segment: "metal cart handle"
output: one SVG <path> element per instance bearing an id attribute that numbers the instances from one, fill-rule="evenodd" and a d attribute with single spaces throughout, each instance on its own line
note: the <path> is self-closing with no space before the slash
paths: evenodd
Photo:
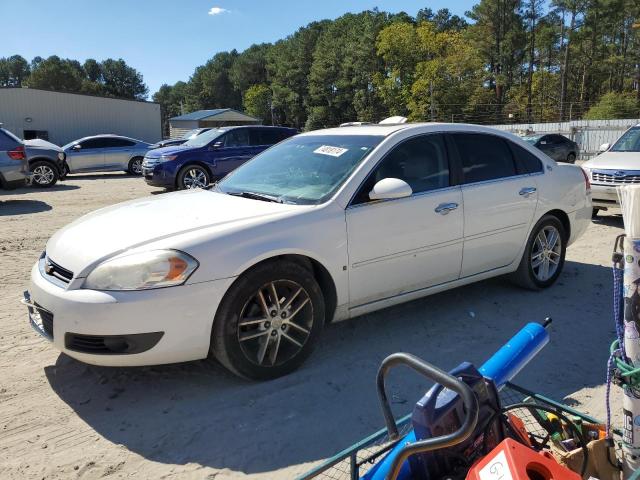
<path id="1" fill-rule="evenodd" d="M 395 441 L 400 437 L 387 396 L 385 388 L 385 379 L 389 371 L 393 368 L 400 365 L 408 366 L 422 375 L 447 388 L 458 393 L 461 397 L 465 408 L 466 415 L 462 424 L 458 430 L 449 434 L 419 441 L 405 445 L 398 453 L 394 459 L 387 479 L 392 480 L 396 479 L 404 462 L 413 455 L 453 446 L 466 440 L 474 431 L 477 425 L 479 409 L 478 400 L 469 386 L 455 377 L 413 355 L 405 353 L 395 353 L 384 359 L 377 373 L 377 391 L 390 439 Z"/>

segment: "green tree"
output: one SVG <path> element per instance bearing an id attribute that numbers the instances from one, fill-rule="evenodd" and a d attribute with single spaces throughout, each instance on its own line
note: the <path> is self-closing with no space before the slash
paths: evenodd
<path id="1" fill-rule="evenodd" d="M 253 85 L 263 84 L 267 83 L 267 58 L 272 45 L 264 43 L 250 46 L 250 47 L 238 55 L 233 62 L 229 72 L 229 77 L 235 89 L 239 91 L 242 95 Z"/>
<path id="2" fill-rule="evenodd" d="M 640 106 L 634 93 L 630 92 L 620 93 L 614 92 L 610 92 L 603 95 L 599 102 L 590 108 L 585 115 L 585 119 L 621 119 L 638 118 L 640 115 Z"/>
<path id="3" fill-rule="evenodd" d="M 135 69 L 127 65 L 123 59 L 113 60 L 115 59 L 108 59 L 100 62 L 100 68 L 103 90 L 107 95 L 116 97 L 136 99 L 145 99 L 148 93 L 148 87 L 144 84 L 142 75 Z"/>
<path id="4" fill-rule="evenodd" d="M 355 14 L 346 14 L 329 24 L 318 40 L 313 56 L 313 62 L 309 75 L 309 91 L 307 128 L 311 129 L 329 126 L 334 126 L 347 121 L 373 121 L 385 116 L 387 112 L 374 86 L 374 79 L 383 67 L 381 60 L 376 54 L 376 39 L 379 32 L 389 23 L 387 14 L 374 10 Z"/>
<path id="5" fill-rule="evenodd" d="M 240 91 L 233 84 L 230 77 L 230 71 L 238 54 L 236 50 L 218 53 L 203 66 L 197 67 L 189 82 L 187 105 L 188 110 L 223 108 L 240 108 L 242 103 Z"/>
<path id="6" fill-rule="evenodd" d="M 264 84 L 250 86 L 245 93 L 243 102 L 244 110 L 247 114 L 263 120 L 263 123 L 271 123 L 271 114 L 272 94 L 270 88 Z"/>
<path id="7" fill-rule="evenodd" d="M 78 68 L 79 65 L 68 59 L 63 59 L 54 55 L 36 63 L 32 68 L 31 74 L 26 82 L 29 87 L 47 89 L 59 91 L 77 92 L 81 90 L 83 79 L 83 73 Z"/>
<path id="8" fill-rule="evenodd" d="M 313 61 L 313 55 L 318 39 L 331 22 L 326 20 L 321 22 L 314 22 L 300 29 L 290 36 L 275 43 L 268 53 L 267 60 L 268 77 L 272 92 L 272 104 L 274 119 L 277 124 L 293 126 L 301 129 L 307 121 L 307 109 L 309 94 L 309 86 L 308 79 Z"/>
<path id="9" fill-rule="evenodd" d="M 21 55 L 14 55 L 7 58 L 0 58 L 0 86 L 7 87 L 20 87 L 30 74 L 30 67 L 28 62 Z"/>

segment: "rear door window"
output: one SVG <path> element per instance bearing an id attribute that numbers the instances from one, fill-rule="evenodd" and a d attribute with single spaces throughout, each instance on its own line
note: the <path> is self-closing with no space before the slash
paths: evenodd
<path id="1" fill-rule="evenodd" d="M 126 139 L 116 138 L 105 138 L 103 140 L 105 145 L 106 146 L 102 148 L 110 148 L 129 147 L 134 146 L 135 142 Z"/>
<path id="2" fill-rule="evenodd" d="M 516 166 L 510 150 L 505 140 L 497 136 L 478 133 L 469 134 L 465 133 L 456 133 L 452 135 L 460 157 L 463 173 L 463 180 L 465 184 L 481 182 L 509 177 L 517 174 Z"/>
<path id="3" fill-rule="evenodd" d="M 224 147 L 242 147 L 250 145 L 249 136 L 249 130 L 245 128 L 241 128 L 232 130 L 227 133 L 224 138 Z"/>
<path id="4" fill-rule="evenodd" d="M 539 173 L 543 171 L 543 166 L 541 161 L 534 155 L 525 149 L 518 145 L 512 142 L 509 142 L 509 145 L 517 162 L 519 162 L 523 170 L 527 173 Z"/>

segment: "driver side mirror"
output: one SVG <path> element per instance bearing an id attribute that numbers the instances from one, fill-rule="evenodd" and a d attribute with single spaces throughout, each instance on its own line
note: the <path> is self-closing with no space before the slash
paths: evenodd
<path id="1" fill-rule="evenodd" d="M 403 180 L 395 178 L 386 178 L 377 182 L 369 193 L 369 198 L 372 200 L 382 200 L 402 198 L 411 196 L 413 192 L 410 186 Z"/>
<path id="2" fill-rule="evenodd" d="M 598 154 L 605 152 L 608 150 L 609 150 L 610 146 L 611 146 L 610 143 L 605 143 L 601 145 L 600 146 L 598 150 Z"/>
<path id="3" fill-rule="evenodd" d="M 73 150 L 77 151 L 82 149 L 80 148 L 82 148 L 80 144 L 76 144 L 72 146 L 72 150 Z"/>
<path id="4" fill-rule="evenodd" d="M 209 146 L 209 149 L 212 150 L 218 149 L 224 146 L 222 141 L 217 141 L 215 142 Z"/>

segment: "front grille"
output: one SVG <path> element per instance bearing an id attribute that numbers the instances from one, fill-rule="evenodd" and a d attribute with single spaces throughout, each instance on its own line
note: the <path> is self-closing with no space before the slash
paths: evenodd
<path id="1" fill-rule="evenodd" d="M 52 276 L 65 283 L 69 283 L 73 277 L 73 272 L 64 268 L 52 261 L 49 257 L 45 257 L 45 264 L 44 268 L 46 274 Z"/>
<path id="2" fill-rule="evenodd" d="M 622 185 L 627 184 L 640 184 L 640 172 L 612 171 L 592 171 L 592 179 L 593 183 L 598 183 Z"/>
<path id="3" fill-rule="evenodd" d="M 44 330 L 46 334 L 53 338 L 53 317 L 54 319 L 53 313 L 49 312 L 50 311 L 45 310 L 36 303 L 34 304 L 38 307 L 37 311 L 42 321 L 42 325 Z"/>

